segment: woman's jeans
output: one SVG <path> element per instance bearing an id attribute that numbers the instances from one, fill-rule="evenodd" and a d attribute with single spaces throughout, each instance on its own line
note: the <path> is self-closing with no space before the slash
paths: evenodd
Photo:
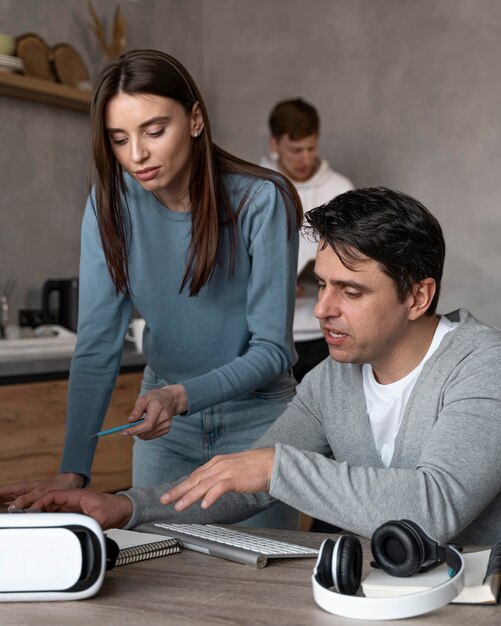
<path id="1" fill-rule="evenodd" d="M 172 482 L 187 475 L 216 455 L 247 450 L 282 413 L 295 392 L 292 387 L 281 391 L 266 393 L 255 392 L 238 399 L 225 402 L 186 417 L 174 416 L 170 432 L 163 436 L 146 442 L 136 437 L 133 448 L 133 486 L 150 487 L 166 482 Z M 299 528 L 299 512 L 276 500 L 268 509 L 240 523 L 247 526 L 294 529 Z M 168 381 L 158 376 L 150 367 L 146 365 L 141 390 L 141 395 L 152 389 L 167 385 Z"/>

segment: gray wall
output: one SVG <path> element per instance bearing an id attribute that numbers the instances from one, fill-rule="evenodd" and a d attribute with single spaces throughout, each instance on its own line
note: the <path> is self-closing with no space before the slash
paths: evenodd
<path id="1" fill-rule="evenodd" d="M 88 115 L 56 107 L 0 97 L 0 292 L 9 276 L 15 278 L 18 284 L 12 298 L 10 321 L 17 321 L 17 308 L 41 306 L 41 285 L 48 278 L 63 278 L 78 275 L 80 226 L 89 186 L 89 152 Z M 39 34 L 51 46 L 64 41 L 72 44 L 84 59 L 94 79 L 105 62 L 89 25 L 90 17 L 86 2 L 72 0 L 0 0 L 0 31 L 16 35 L 31 32 Z M 129 28 L 128 48 L 149 47 L 168 50 L 164 42 L 169 41 L 168 49 L 188 66 L 198 82 L 202 81 L 200 11 L 192 9 L 199 4 L 177 0 L 147 0 L 132 2 L 125 0 L 120 3 Z M 110 32 L 116 0 L 94 0 L 93 4 Z M 187 30 L 194 38 L 185 36 Z"/>
<path id="2" fill-rule="evenodd" d="M 276 100 L 301 95 L 317 105 L 323 120 L 321 150 L 335 168 L 349 176 L 359 186 L 381 184 L 413 194 L 433 211 L 444 227 L 448 248 L 441 311 L 465 305 L 482 319 L 501 327 L 501 278 L 499 271 L 501 216 L 499 209 L 501 158 L 501 83 L 497 80 L 501 46 L 501 3 L 497 0 L 197 0 L 122 0 L 121 5 L 130 25 L 129 47 L 155 47 L 173 53 L 189 67 L 206 96 L 216 141 L 225 148 L 256 161 L 266 148 L 268 111 Z M 18 277 L 17 305 L 36 305 L 40 286 L 45 278 L 77 273 L 79 224 L 87 188 L 87 116 L 49 107 L 0 98 L 1 182 L 0 229 L 0 288 L 5 275 Z M 75 44 L 95 74 L 100 69 L 97 48 L 84 25 L 88 20 L 86 4 L 75 0 L 0 0 L 1 30 L 15 34 L 35 30 L 52 44 L 65 40 Z M 95 0 L 99 13 L 110 18 L 116 1 Z"/>

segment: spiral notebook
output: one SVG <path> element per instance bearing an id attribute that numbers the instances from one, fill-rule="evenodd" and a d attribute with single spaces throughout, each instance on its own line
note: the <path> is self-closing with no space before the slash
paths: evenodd
<path id="1" fill-rule="evenodd" d="M 119 549 L 117 557 L 113 566 L 117 566 L 168 555 L 178 553 L 182 551 L 182 544 L 180 540 L 150 533 L 144 533 L 121 529 L 110 529 L 105 532 L 106 536 L 117 544 Z"/>

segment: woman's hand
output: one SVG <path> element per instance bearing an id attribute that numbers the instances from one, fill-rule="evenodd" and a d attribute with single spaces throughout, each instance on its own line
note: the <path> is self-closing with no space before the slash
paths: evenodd
<path id="1" fill-rule="evenodd" d="M 0 503 L 5 504 L 9 504 L 11 508 L 23 509 L 32 506 L 33 503 L 46 493 L 52 490 L 56 490 L 80 488 L 84 486 L 84 478 L 81 474 L 71 473 L 59 473 L 55 478 L 35 481 L 27 481 L 0 487 Z"/>
<path id="2" fill-rule="evenodd" d="M 81 513 L 91 516 L 100 524 L 103 529 L 122 527 L 128 522 L 132 514 L 132 503 L 126 496 L 94 492 L 89 489 L 72 489 L 70 490 L 63 490 L 51 491 L 47 493 L 33 503 L 33 509 L 48 512 L 72 512 Z"/>
<path id="3" fill-rule="evenodd" d="M 129 428 L 121 433 L 125 435 L 135 435 L 144 440 L 150 440 L 164 435 L 168 433 L 171 427 L 173 416 L 181 414 L 187 411 L 188 407 L 188 399 L 184 387 L 180 384 L 173 384 L 157 389 L 150 390 L 145 394 L 137 399 L 133 410 L 128 421 L 136 421 L 144 417 L 144 422 L 139 425 Z"/>

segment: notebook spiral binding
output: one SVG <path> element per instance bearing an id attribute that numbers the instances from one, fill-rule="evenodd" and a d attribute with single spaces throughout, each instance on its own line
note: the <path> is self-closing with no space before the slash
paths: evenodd
<path id="1" fill-rule="evenodd" d="M 169 539 L 148 544 L 121 549 L 117 558 L 115 565 L 116 566 L 133 563 L 144 560 L 168 555 L 181 552 L 182 550 L 182 545 L 177 539 Z"/>

